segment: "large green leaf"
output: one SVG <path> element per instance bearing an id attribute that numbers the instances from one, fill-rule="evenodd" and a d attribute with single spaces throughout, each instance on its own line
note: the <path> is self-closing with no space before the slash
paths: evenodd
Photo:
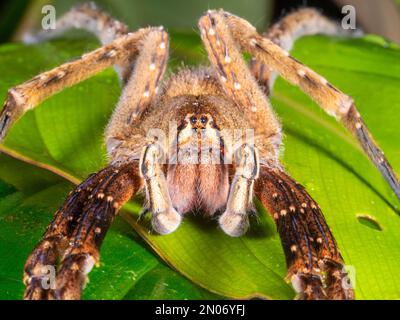
<path id="1" fill-rule="evenodd" d="M 286 133 L 283 160 L 289 172 L 304 185 L 321 206 L 343 253 L 346 263 L 354 267 L 356 275 L 356 294 L 358 298 L 400 298 L 400 280 L 396 275 L 400 269 L 398 201 L 375 169 L 364 156 L 354 140 L 338 125 L 297 89 L 279 80 L 273 98 L 273 103 L 282 122 Z M 232 239 L 222 233 L 214 220 L 208 221 L 200 217 L 188 217 L 176 232 L 165 237 L 149 233 L 148 221 L 137 223 L 137 215 L 140 205 L 136 202 L 128 205 L 123 217 L 166 262 L 197 284 L 221 295 L 234 298 L 258 296 L 278 299 L 293 298 L 293 291 L 284 280 L 285 268 L 283 252 L 272 220 L 265 214 L 260 214 L 260 221 L 252 221 L 251 231 L 242 238 Z M 2 148 L 6 153 L 47 168 L 73 181 L 79 180 L 104 165 L 104 149 L 102 145 L 102 132 L 119 94 L 118 82 L 112 70 L 107 70 L 99 75 L 59 94 L 28 114 L 15 125 Z M 400 108 L 399 77 L 400 49 L 377 38 L 353 39 L 333 39 L 314 37 L 301 40 L 293 51 L 295 56 L 321 73 L 334 84 L 354 97 L 368 124 L 396 170 L 400 169 L 396 115 Z M 4 98 L 7 88 L 74 56 L 94 45 L 87 42 L 56 41 L 35 46 L 7 45 L 0 48 L 0 93 Z M 204 61 L 197 38 L 187 34 L 175 34 L 172 49 L 175 64 L 184 54 L 188 62 Z M 157 270 L 135 285 L 138 289 L 153 283 L 158 283 Z M 94 274 L 86 291 L 93 292 L 96 278 Z M 126 297 L 139 297 L 140 293 L 130 292 Z M 157 297 L 158 292 L 141 296 Z M 107 268 L 106 264 L 95 271 L 100 272 Z M 107 236 L 104 246 L 111 241 Z"/>

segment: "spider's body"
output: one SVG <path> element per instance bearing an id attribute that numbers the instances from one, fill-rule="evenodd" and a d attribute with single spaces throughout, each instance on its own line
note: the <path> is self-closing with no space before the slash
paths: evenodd
<path id="1" fill-rule="evenodd" d="M 168 157 L 169 163 L 166 169 L 167 186 L 171 197 L 172 206 L 179 212 L 183 214 L 196 210 L 212 215 L 218 210 L 225 206 L 229 190 L 229 167 L 224 162 L 224 141 L 220 134 L 219 119 L 222 125 L 228 125 L 220 115 L 223 110 L 223 105 L 227 106 L 227 101 L 218 96 L 188 95 L 173 97 L 169 102 L 172 118 L 165 117 L 168 122 L 168 132 L 173 132 L 176 123 L 176 140 L 172 138 L 168 146 L 170 151 Z"/>
<path id="2" fill-rule="evenodd" d="M 112 159 L 134 159 L 138 160 L 145 146 L 154 142 L 155 138 L 165 154 L 163 170 L 165 174 L 172 205 L 181 215 L 195 210 L 211 215 L 225 208 L 228 197 L 230 180 L 229 174 L 234 172 L 233 155 L 233 147 L 241 141 L 255 142 L 255 146 L 259 153 L 259 161 L 265 164 L 278 165 L 278 153 L 280 141 L 280 128 L 276 126 L 271 129 L 267 119 L 257 119 L 264 124 L 259 129 L 253 130 L 252 118 L 242 112 L 232 99 L 225 94 L 212 69 L 202 68 L 198 69 L 184 69 L 169 79 L 160 94 L 160 98 L 155 100 L 137 121 L 138 125 L 130 128 L 123 139 L 124 148 L 116 148 L 118 144 L 114 138 L 110 139 L 111 143 L 108 149 Z M 119 152 L 114 155 L 114 148 Z M 148 195 L 148 202 L 152 198 Z"/>
<path id="3" fill-rule="evenodd" d="M 282 132 L 268 99 L 277 73 L 312 97 L 327 112 L 340 120 L 358 140 L 367 154 L 400 198 L 400 185 L 391 167 L 369 133 L 351 98 L 290 55 L 288 51 L 297 37 L 314 33 L 337 34 L 343 32 L 338 25 L 311 9 L 303 9 L 289 15 L 272 27 L 266 36 L 261 36 L 247 21 L 223 11 L 208 11 L 199 21 L 201 36 L 210 60 L 211 67 L 182 70 L 167 80 L 163 80 L 168 58 L 168 34 L 161 28 L 149 27 L 130 34 L 127 27 L 91 5 L 84 5 L 73 9 L 58 20 L 56 31 L 37 35 L 42 40 L 74 27 L 86 29 L 96 34 L 102 42 L 102 47 L 74 61 L 60 66 L 9 90 L 5 106 L 0 115 L 0 139 L 4 136 L 10 125 L 27 110 L 64 88 L 83 80 L 114 64 L 121 77 L 123 92 L 104 134 L 110 163 L 106 168 L 92 175 L 75 189 L 56 213 L 43 238 L 26 261 L 24 279 L 27 286 L 25 299 L 62 299 L 79 298 L 87 274 L 99 259 L 99 249 L 110 224 L 122 205 L 141 189 L 146 191 L 145 211 L 151 212 L 153 229 L 160 234 L 172 233 L 179 225 L 184 215 L 194 210 L 201 210 L 210 216 L 217 215 L 221 229 L 230 236 L 242 236 L 249 226 L 248 213 L 254 210 L 252 202 L 255 195 L 267 209 L 275 222 L 282 241 L 288 267 L 288 276 L 301 299 L 353 299 L 352 287 L 343 285 L 346 276 L 340 252 L 319 207 L 306 191 L 286 173 L 279 160 Z M 61 261 L 57 275 L 55 289 L 44 289 L 41 285 L 43 265 L 57 265 L 59 257 Z M 241 50 L 252 54 L 251 68 L 244 61 Z"/>

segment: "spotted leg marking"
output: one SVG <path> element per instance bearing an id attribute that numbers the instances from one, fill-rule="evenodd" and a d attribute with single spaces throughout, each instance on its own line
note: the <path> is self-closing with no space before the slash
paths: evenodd
<path id="1" fill-rule="evenodd" d="M 283 49 L 287 51 L 291 50 L 296 40 L 304 36 L 311 35 L 320 34 L 336 36 L 348 36 L 353 34 L 353 31 L 343 29 L 338 22 L 331 20 L 322 14 L 317 10 L 313 8 L 302 8 L 287 15 L 269 28 L 267 32 L 264 36 L 272 41 Z M 264 89 L 265 93 L 268 95 L 271 93 L 277 74 L 266 65 L 254 58 L 251 61 L 251 69 L 253 74 Z"/>
<path id="2" fill-rule="evenodd" d="M 140 45 L 140 53 L 137 58 L 135 63 L 135 67 L 129 79 L 124 88 L 121 96 L 105 132 L 107 149 L 108 153 L 112 159 L 121 160 L 127 160 L 131 157 L 132 146 L 127 141 L 131 140 L 130 135 L 130 129 L 142 122 L 142 116 L 147 108 L 156 98 L 161 90 L 161 85 L 167 65 L 168 59 L 169 41 L 168 34 L 160 28 L 153 28 L 143 39 Z"/>
<path id="3" fill-rule="evenodd" d="M 72 191 L 62 207 L 57 211 L 42 240 L 33 251 L 27 260 L 24 270 L 24 282 L 26 286 L 24 297 L 26 299 L 79 299 L 83 287 L 86 281 L 87 276 L 94 264 L 99 263 L 99 249 L 110 224 L 121 206 L 141 187 L 142 183 L 138 170 L 138 165 L 133 163 L 116 166 L 110 166 L 91 176 Z M 48 275 L 43 274 L 43 267 L 52 266 L 57 272 L 54 288 L 44 288 L 43 281 Z M 58 259 L 61 259 L 61 267 L 57 268 Z"/>
<path id="4" fill-rule="evenodd" d="M 288 268 L 288 276 L 297 292 L 300 299 L 354 299 L 354 293 L 350 286 L 344 285 L 347 275 L 343 268 L 343 261 L 335 240 L 324 218 L 320 208 L 302 186 L 296 182 L 288 175 L 279 169 L 274 169 L 262 166 L 260 170 L 260 175 L 255 184 L 255 193 L 257 197 L 272 216 L 276 224 L 282 243 Z"/>
<path id="5" fill-rule="evenodd" d="M 212 11 L 207 14 L 214 21 L 219 21 L 220 24 L 226 24 L 225 30 L 229 30 L 236 42 L 243 50 L 247 51 L 259 61 L 268 66 L 289 82 L 297 86 L 301 89 L 320 105 L 327 113 L 333 116 L 343 124 L 356 138 L 370 159 L 391 187 L 400 200 L 400 185 L 399 180 L 383 153 L 374 140 L 364 123 L 354 103 L 353 99 L 336 88 L 323 77 L 312 70 L 294 58 L 285 50 L 270 40 L 258 34 L 256 30 L 248 21 L 228 13 L 221 10 L 222 11 Z"/>
<path id="6" fill-rule="evenodd" d="M 33 300 L 42 299 L 46 299 L 50 297 L 52 293 L 50 288 L 48 289 L 43 288 L 42 282 L 45 280 L 46 275 L 44 271 L 47 266 L 56 268 L 57 263 L 57 259 L 67 246 L 72 233 L 73 228 L 77 221 L 80 211 L 98 180 L 104 178 L 109 169 L 107 168 L 90 176 L 70 193 L 68 198 L 60 209 L 57 210 L 51 223 L 48 227 L 40 242 L 33 251 L 25 263 L 24 272 L 24 281 L 26 288 L 24 298 Z"/>
<path id="7" fill-rule="evenodd" d="M 255 145 L 257 145 L 261 153 L 270 155 L 268 162 L 274 165 L 278 165 L 279 149 L 281 142 L 281 127 L 279 122 L 273 111 L 269 101 L 252 75 L 229 29 L 222 16 L 210 11 L 201 18 L 198 23 L 204 45 L 208 53 L 209 59 L 218 76 L 218 80 L 226 95 L 236 103 L 245 113 L 251 127 L 254 131 Z"/>
<path id="8" fill-rule="evenodd" d="M 69 62 L 37 76 L 28 81 L 9 90 L 4 106 L 0 113 L 0 142 L 3 140 L 9 128 L 16 121 L 27 111 L 34 108 L 49 97 L 64 89 L 91 77 L 103 70 L 118 63 L 124 63 L 128 61 L 144 47 L 148 46 L 158 38 L 164 39 L 164 42 L 159 40 L 159 45 L 163 47 L 160 51 L 166 56 L 168 36 L 165 31 L 155 28 L 139 29 L 137 32 L 125 35 L 102 47 L 91 52 L 85 54 L 75 61 Z M 149 59 L 156 58 L 155 67 L 159 64 L 165 67 L 160 69 L 158 72 L 154 72 L 149 79 L 156 79 L 156 81 L 144 82 L 143 85 L 149 85 L 148 91 L 143 90 L 141 103 L 134 105 L 135 109 L 134 112 L 140 112 L 147 106 L 156 88 L 153 83 L 157 84 L 161 78 L 166 65 L 166 57 L 162 59 L 158 59 L 158 55 L 151 55 Z M 121 109 L 126 110 L 127 103 L 119 103 L 124 105 Z M 146 67 L 152 69 L 150 61 Z M 142 88 L 139 84 L 137 88 Z M 142 69 L 137 72 L 143 72 Z"/>

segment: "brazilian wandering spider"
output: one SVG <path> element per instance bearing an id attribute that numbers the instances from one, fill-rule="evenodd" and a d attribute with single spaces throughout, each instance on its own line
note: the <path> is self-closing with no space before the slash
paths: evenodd
<path id="1" fill-rule="evenodd" d="M 339 250 L 319 207 L 306 190 L 286 173 L 279 161 L 282 136 L 281 126 L 267 100 L 277 74 L 306 92 L 327 112 L 341 122 L 355 137 L 400 199 L 400 185 L 391 167 L 369 133 L 351 98 L 334 87 L 325 79 L 292 57 L 288 53 L 297 37 L 319 33 L 335 35 L 344 33 L 339 26 L 312 9 L 302 9 L 290 14 L 271 27 L 264 37 L 247 21 L 221 10 L 208 12 L 199 19 L 199 30 L 212 66 L 193 69 L 183 69 L 163 82 L 168 58 L 168 34 L 161 28 L 149 27 L 130 33 L 126 26 L 88 3 L 74 8 L 59 19 L 55 31 L 38 33 L 35 40 L 44 40 L 58 35 L 71 28 L 85 29 L 97 35 L 104 46 L 73 61 L 62 65 L 9 90 L 0 118 L 0 139 L 4 138 L 9 127 L 27 111 L 59 91 L 75 84 L 111 66 L 116 66 L 123 86 L 122 94 L 105 132 L 109 166 L 90 176 L 72 191 L 65 202 L 56 213 L 43 238 L 28 258 L 24 268 L 25 299 L 79 299 L 88 274 L 94 265 L 99 262 L 99 248 L 110 225 L 121 206 L 143 188 L 147 194 L 143 212 L 151 212 L 153 229 L 160 234 L 168 234 L 177 229 L 184 214 L 198 208 L 208 215 L 220 214 L 218 219 L 221 229 L 230 236 L 242 236 L 249 226 L 248 214 L 254 210 L 252 203 L 253 196 L 257 197 L 273 217 L 282 241 L 288 268 L 288 276 L 301 299 L 354 299 L 353 288 L 341 285 L 346 276 Z M 43 265 L 57 265 L 60 258 L 55 289 L 44 289 L 41 282 Z M 176 124 L 171 139 L 163 139 L 163 132 L 170 132 L 171 123 Z M 250 52 L 252 59 L 249 68 L 240 51 Z M 239 132 L 235 140 L 229 132 Z"/>

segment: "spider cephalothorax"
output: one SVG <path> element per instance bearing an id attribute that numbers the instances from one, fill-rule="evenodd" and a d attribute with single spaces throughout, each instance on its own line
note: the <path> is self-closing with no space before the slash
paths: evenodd
<path id="1" fill-rule="evenodd" d="M 221 230 L 232 236 L 240 236 L 249 228 L 248 215 L 254 210 L 252 202 L 255 195 L 266 208 L 274 219 L 281 238 L 288 266 L 288 276 L 301 299 L 353 299 L 352 287 L 342 285 L 346 275 L 339 250 L 319 207 L 306 191 L 286 173 L 279 161 L 282 131 L 268 99 L 277 73 L 308 94 L 326 111 L 342 122 L 357 139 L 367 154 L 400 198 L 399 182 L 383 154 L 374 142 L 352 100 L 322 77 L 292 57 L 288 52 L 297 36 L 317 33 L 334 34 L 343 33 L 339 26 L 311 9 L 303 9 L 289 15 L 272 27 L 266 36 L 261 36 L 247 21 L 223 11 L 208 11 L 199 21 L 201 36 L 212 66 L 195 69 L 183 69 L 164 82 L 163 78 L 168 58 L 168 34 L 161 28 L 150 27 L 128 34 L 128 28 L 91 5 L 85 5 L 74 8 L 58 20 L 56 31 L 39 33 L 38 39 L 46 39 L 73 27 L 86 29 L 96 34 L 102 42 L 102 47 L 72 62 L 62 65 L 10 90 L 0 117 L 0 138 L 4 137 L 9 126 L 25 112 L 60 90 L 83 80 L 114 64 L 121 77 L 123 92 L 105 133 L 109 164 L 106 168 L 92 175 L 75 189 L 56 213 L 45 234 L 26 262 L 24 278 L 26 299 L 64 299 L 79 298 L 88 273 L 99 260 L 99 248 L 113 219 L 122 205 L 141 189 L 146 191 L 145 212 L 151 213 L 153 229 L 162 235 L 173 232 L 179 225 L 184 215 L 197 209 L 208 215 L 218 215 Z M 60 258 L 55 289 L 44 289 L 41 285 L 41 266 L 57 265 Z M 242 51 L 250 52 L 252 59 L 250 68 L 242 57 Z"/>

